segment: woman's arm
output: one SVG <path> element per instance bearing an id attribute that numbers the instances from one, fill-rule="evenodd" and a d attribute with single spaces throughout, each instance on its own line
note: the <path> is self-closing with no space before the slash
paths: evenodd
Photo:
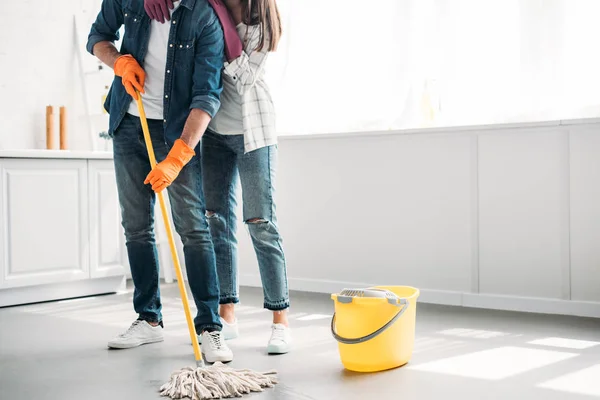
<path id="1" fill-rule="evenodd" d="M 240 56 L 233 60 L 225 63 L 223 73 L 229 76 L 234 80 L 237 91 L 240 95 L 243 95 L 254 86 L 257 80 L 260 76 L 266 64 L 269 46 L 269 40 L 266 38 L 263 48 L 260 52 L 255 50 L 258 45 L 260 37 L 260 28 L 257 24 L 248 28 L 248 39 L 244 46 L 244 50 Z"/>

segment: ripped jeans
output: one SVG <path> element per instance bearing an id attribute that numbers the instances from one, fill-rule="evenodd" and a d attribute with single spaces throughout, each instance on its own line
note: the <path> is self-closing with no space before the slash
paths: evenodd
<path id="1" fill-rule="evenodd" d="M 274 199 L 274 182 L 276 167 L 277 147 L 272 145 L 244 154 L 244 135 L 223 135 L 207 130 L 202 139 L 202 165 L 203 183 L 208 221 L 215 249 L 217 269 L 220 288 L 220 304 L 238 303 L 238 256 L 236 232 L 237 228 L 237 197 L 238 178 L 241 182 L 243 206 L 243 218 L 248 228 L 256 254 L 264 293 L 264 307 L 269 310 L 277 311 L 289 308 L 289 296 L 285 256 L 282 246 L 282 240 L 277 224 Z"/>

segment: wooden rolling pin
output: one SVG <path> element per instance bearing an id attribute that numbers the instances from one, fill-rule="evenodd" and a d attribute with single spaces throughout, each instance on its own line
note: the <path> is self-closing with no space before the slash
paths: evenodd
<path id="1" fill-rule="evenodd" d="M 46 107 L 46 149 L 54 149 L 54 121 L 53 106 L 50 105 Z"/>
<path id="2" fill-rule="evenodd" d="M 60 149 L 62 150 L 66 150 L 67 148 L 67 116 L 66 109 L 65 105 L 60 107 L 59 116 L 59 121 Z"/>

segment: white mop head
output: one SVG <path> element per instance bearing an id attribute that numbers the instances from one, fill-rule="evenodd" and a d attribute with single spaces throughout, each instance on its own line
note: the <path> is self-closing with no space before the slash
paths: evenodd
<path id="1" fill-rule="evenodd" d="M 218 362 L 210 366 L 199 368 L 187 367 L 173 373 L 169 381 L 160 388 L 160 395 L 174 399 L 189 398 L 193 400 L 200 400 L 239 397 L 252 392 L 262 392 L 264 388 L 273 387 L 277 382 L 276 371 L 270 371 L 263 373 L 245 369 L 237 370 Z"/>

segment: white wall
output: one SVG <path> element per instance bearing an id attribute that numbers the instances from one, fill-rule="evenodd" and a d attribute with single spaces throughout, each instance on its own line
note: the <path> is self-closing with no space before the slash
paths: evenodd
<path id="1" fill-rule="evenodd" d="M 568 125 L 549 123 L 519 127 L 460 129 L 382 134 L 300 137 L 283 137 L 280 144 L 279 213 L 289 265 L 290 286 L 294 289 L 334 292 L 348 286 L 377 283 L 414 285 L 424 290 L 421 300 L 453 304 L 600 316 L 600 168 L 600 124 Z M 97 8 L 98 0 L 24 1 L 2 1 L 4 17 L 0 30 L 0 149 L 44 148 L 46 104 L 68 106 L 71 149 L 91 148 L 84 110 L 76 51 L 83 51 L 86 71 L 94 71 L 95 59 L 84 52 L 86 32 Z M 259 284 L 256 265 L 246 234 L 241 236 L 242 284 Z M 110 74 L 88 74 L 88 99 L 93 114 L 99 113 L 102 88 Z M 73 15 L 80 15 L 79 47 L 75 42 Z M 94 129 L 99 132 L 103 119 L 99 118 Z M 28 31 L 22 31 L 26 19 Z"/>
<path id="2" fill-rule="evenodd" d="M 421 301 L 469 306 L 594 316 L 600 317 L 600 163 L 600 123 L 571 124 L 557 123 L 530 125 L 375 134 L 281 138 L 278 186 L 278 211 L 288 262 L 291 289 L 336 293 L 344 287 L 374 284 L 411 285 L 422 289 Z M 240 248 L 241 283 L 249 285 L 260 285 L 256 261 L 246 233 L 242 233 Z"/>
<path id="3" fill-rule="evenodd" d="M 55 105 L 55 133 L 58 146 L 58 106 L 65 105 L 68 111 L 69 149 L 91 149 L 90 135 L 83 107 L 83 95 L 77 56 L 78 49 L 83 53 L 86 71 L 95 71 L 96 62 L 93 57 L 85 52 L 85 42 L 89 28 L 89 17 L 94 13 L 84 14 L 87 9 L 97 13 L 99 0 L 63 0 L 57 1 L 36 0 L 2 1 L 3 20 L 0 26 L 0 128 L 0 149 L 22 149 L 45 148 L 45 105 Z M 92 111 L 100 115 L 102 93 L 107 75 L 87 74 L 90 91 L 88 95 Z M 75 42 L 74 15 L 82 22 L 79 34 L 79 48 Z M 94 130 L 100 132 L 106 120 L 101 115 L 96 118 Z"/>

